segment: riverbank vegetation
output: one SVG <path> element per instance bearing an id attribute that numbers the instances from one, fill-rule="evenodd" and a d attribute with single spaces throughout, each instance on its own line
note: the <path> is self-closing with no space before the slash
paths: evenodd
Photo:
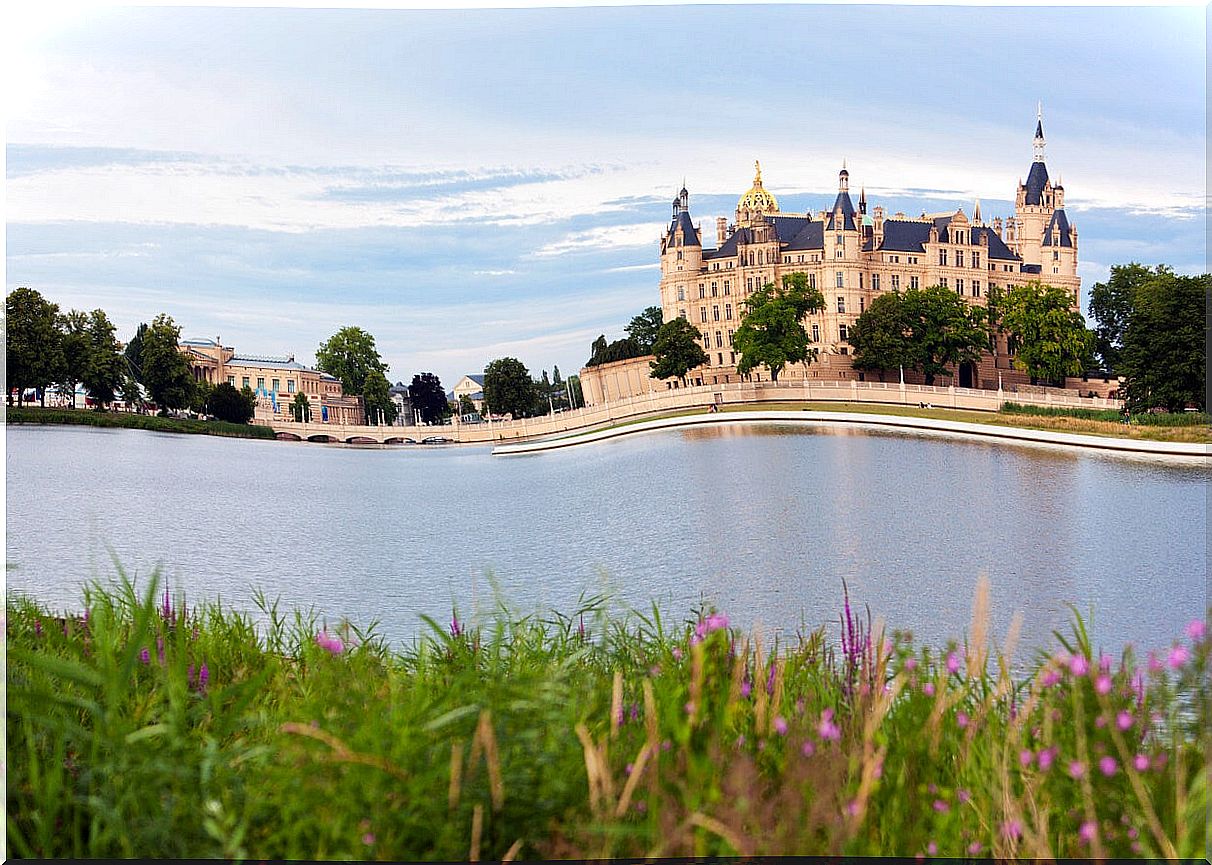
<path id="1" fill-rule="evenodd" d="M 244 423 L 233 423 L 216 420 L 181 419 L 125 412 L 84 410 L 80 409 L 45 409 L 34 407 L 9 407 L 6 412 L 6 423 L 12 425 L 76 425 L 108 428 L 141 429 L 162 432 L 197 434 L 244 438 L 275 439 L 275 433 L 271 427 Z"/>
<path id="2" fill-rule="evenodd" d="M 260 621 L 210 602 L 192 606 L 159 590 L 153 582 L 139 592 L 129 583 L 87 589 L 79 613 L 55 614 L 29 599 L 8 600 L 8 844 L 16 856 L 316 859 L 505 859 L 815 854 L 1005 857 L 1202 857 L 1207 833 L 1208 642 L 1203 620 L 1113 657 L 1092 644 L 1079 618 L 1048 654 L 1015 662 L 1018 620 L 1005 635 L 990 633 L 987 585 L 978 588 L 970 630 L 945 646 L 926 646 L 855 613 L 846 595 L 839 596 L 835 640 L 823 626 L 780 642 L 732 628 L 725 613 L 706 609 L 673 624 L 654 612 L 611 617 L 597 599 L 566 616 L 509 614 L 475 625 L 455 615 L 403 650 L 393 650 L 374 631 L 261 602 Z"/>

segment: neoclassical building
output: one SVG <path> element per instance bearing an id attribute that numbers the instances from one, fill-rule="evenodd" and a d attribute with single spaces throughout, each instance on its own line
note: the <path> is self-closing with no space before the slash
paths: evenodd
<path id="1" fill-rule="evenodd" d="M 355 425 L 365 423 L 365 413 L 361 397 L 344 395 L 341 381 L 335 377 L 297 362 L 293 356 L 265 357 L 238 354 L 232 347 L 223 346 L 220 341 L 202 338 L 182 340 L 178 348 L 186 357 L 196 380 L 218 384 L 225 381 L 238 389 L 248 387 L 257 395 L 257 416 L 269 418 L 288 418 L 290 413 L 289 407 L 298 392 L 305 394 L 312 408 L 313 421 L 318 422 Z"/>
<path id="2" fill-rule="evenodd" d="M 787 274 L 802 273 L 825 296 L 826 308 L 804 320 L 810 339 L 820 352 L 818 362 L 788 366 L 780 378 L 863 378 L 849 363 L 848 331 L 867 305 L 882 292 L 937 285 L 950 288 L 971 304 L 985 304 L 989 290 L 1038 280 L 1070 291 L 1077 308 L 1081 283 L 1077 273 L 1078 234 L 1064 212 L 1064 186 L 1051 180 L 1045 161 L 1045 140 L 1040 117 L 1035 130 L 1034 157 L 1025 181 L 1018 181 L 1013 215 L 986 220 L 977 201 L 970 216 L 964 209 L 911 217 L 869 204 L 861 189 L 856 207 L 851 197 L 849 173 L 844 164 L 838 176 L 838 192 L 831 208 L 814 213 L 783 212 L 775 195 L 765 188 L 759 164 L 752 187 L 739 198 L 731 224 L 725 217 L 716 218 L 714 247 L 706 247 L 701 225 L 693 221 L 685 187 L 674 201 L 672 219 L 660 242 L 660 297 L 665 321 L 681 315 L 699 329 L 710 363 L 690 373 L 696 385 L 739 381 L 731 338 L 743 315 L 743 303 L 752 291 L 766 283 L 780 284 Z M 962 364 L 951 383 L 966 387 L 996 387 L 999 374 L 1009 383 L 1028 380 L 1011 366 L 1013 346 L 1002 336 L 980 364 Z M 761 369 L 750 374 L 755 379 L 769 374 Z"/>

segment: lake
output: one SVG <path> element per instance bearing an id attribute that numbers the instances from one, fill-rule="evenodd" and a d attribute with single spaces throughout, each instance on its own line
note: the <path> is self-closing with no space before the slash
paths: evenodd
<path id="1" fill-rule="evenodd" d="M 700 603 L 712 603 L 738 624 L 791 634 L 801 624 L 837 623 L 844 579 L 854 604 L 934 645 L 966 629 L 978 575 L 990 578 L 995 634 L 1004 634 L 1015 610 L 1024 613 L 1023 647 L 1049 646 L 1053 628 L 1068 629 L 1070 603 L 1091 614 L 1093 635 L 1104 648 L 1165 645 L 1205 609 L 1207 466 L 1057 449 L 966 441 L 895 432 L 736 424 L 649 433 L 527 456 L 493 457 L 486 446 L 359 448 L 87 428 L 15 426 L 7 429 L 7 579 L 9 591 L 25 592 L 57 608 L 79 609 L 82 583 L 115 576 L 113 557 L 140 580 L 158 567 L 190 599 L 209 597 L 250 612 L 257 587 L 287 606 L 313 607 L 332 624 L 344 617 L 362 625 L 378 619 L 380 632 L 396 644 L 423 629 L 420 613 L 447 623 L 456 604 L 463 619 L 487 616 L 501 601 L 522 612 L 551 608 L 572 613 L 581 597 L 608 593 L 615 608 L 659 606 L 667 619 L 682 620 Z"/>

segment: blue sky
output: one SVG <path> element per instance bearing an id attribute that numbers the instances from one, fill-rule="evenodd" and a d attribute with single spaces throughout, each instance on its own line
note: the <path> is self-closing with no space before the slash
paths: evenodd
<path id="1" fill-rule="evenodd" d="M 1084 291 L 1122 261 L 1168 262 L 1184 273 L 1205 271 L 1205 8 L 1106 8 L 750 5 L 436 11 L 212 8 L 88 8 L 30 31 L 8 51 L 6 284 L 34 286 L 64 307 L 107 309 L 126 339 L 138 323 L 167 311 L 189 336 L 218 336 L 242 352 L 312 358 L 319 343 L 343 324 L 372 331 L 396 381 L 432 369 L 448 384 L 499 356 L 516 355 L 532 369 L 577 370 L 599 332 L 615 338 L 632 315 L 657 301 L 657 238 L 684 177 L 706 238 L 751 182 L 754 159 L 785 210 L 819 209 L 831 203 L 842 159 L 873 203 L 909 213 L 971 207 L 978 196 L 986 219 L 1011 213 L 1015 184 L 1029 169 L 1037 99 L 1043 101 L 1050 173 L 1064 178 L 1069 216 L 1078 227 Z"/>

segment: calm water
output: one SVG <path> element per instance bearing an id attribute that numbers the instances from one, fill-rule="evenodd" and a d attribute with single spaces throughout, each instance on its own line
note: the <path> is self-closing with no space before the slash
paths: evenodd
<path id="1" fill-rule="evenodd" d="M 498 592 L 515 610 L 574 609 L 580 595 L 610 592 L 617 607 L 658 605 L 679 619 L 705 598 L 744 626 L 760 621 L 767 631 L 837 619 L 843 578 L 856 601 L 933 644 L 967 627 L 976 577 L 985 572 L 991 579 L 995 628 L 1003 634 L 1015 610 L 1025 614 L 1024 645 L 1047 645 L 1051 629 L 1067 627 L 1069 602 L 1093 613 L 1093 631 L 1104 647 L 1163 644 L 1205 609 L 1207 467 L 899 434 L 739 425 L 639 435 L 591 446 L 520 457 L 491 457 L 487 448 L 362 449 L 99 429 L 9 427 L 7 434 L 7 574 L 9 589 L 30 593 L 56 607 L 79 607 L 81 582 L 114 575 L 111 551 L 130 573 L 146 577 L 157 565 L 192 598 L 211 596 L 250 611 L 253 589 L 363 624 L 378 618 L 383 634 L 399 642 L 419 632 L 422 612 L 446 622 L 454 602 L 465 615 L 492 610 Z"/>

